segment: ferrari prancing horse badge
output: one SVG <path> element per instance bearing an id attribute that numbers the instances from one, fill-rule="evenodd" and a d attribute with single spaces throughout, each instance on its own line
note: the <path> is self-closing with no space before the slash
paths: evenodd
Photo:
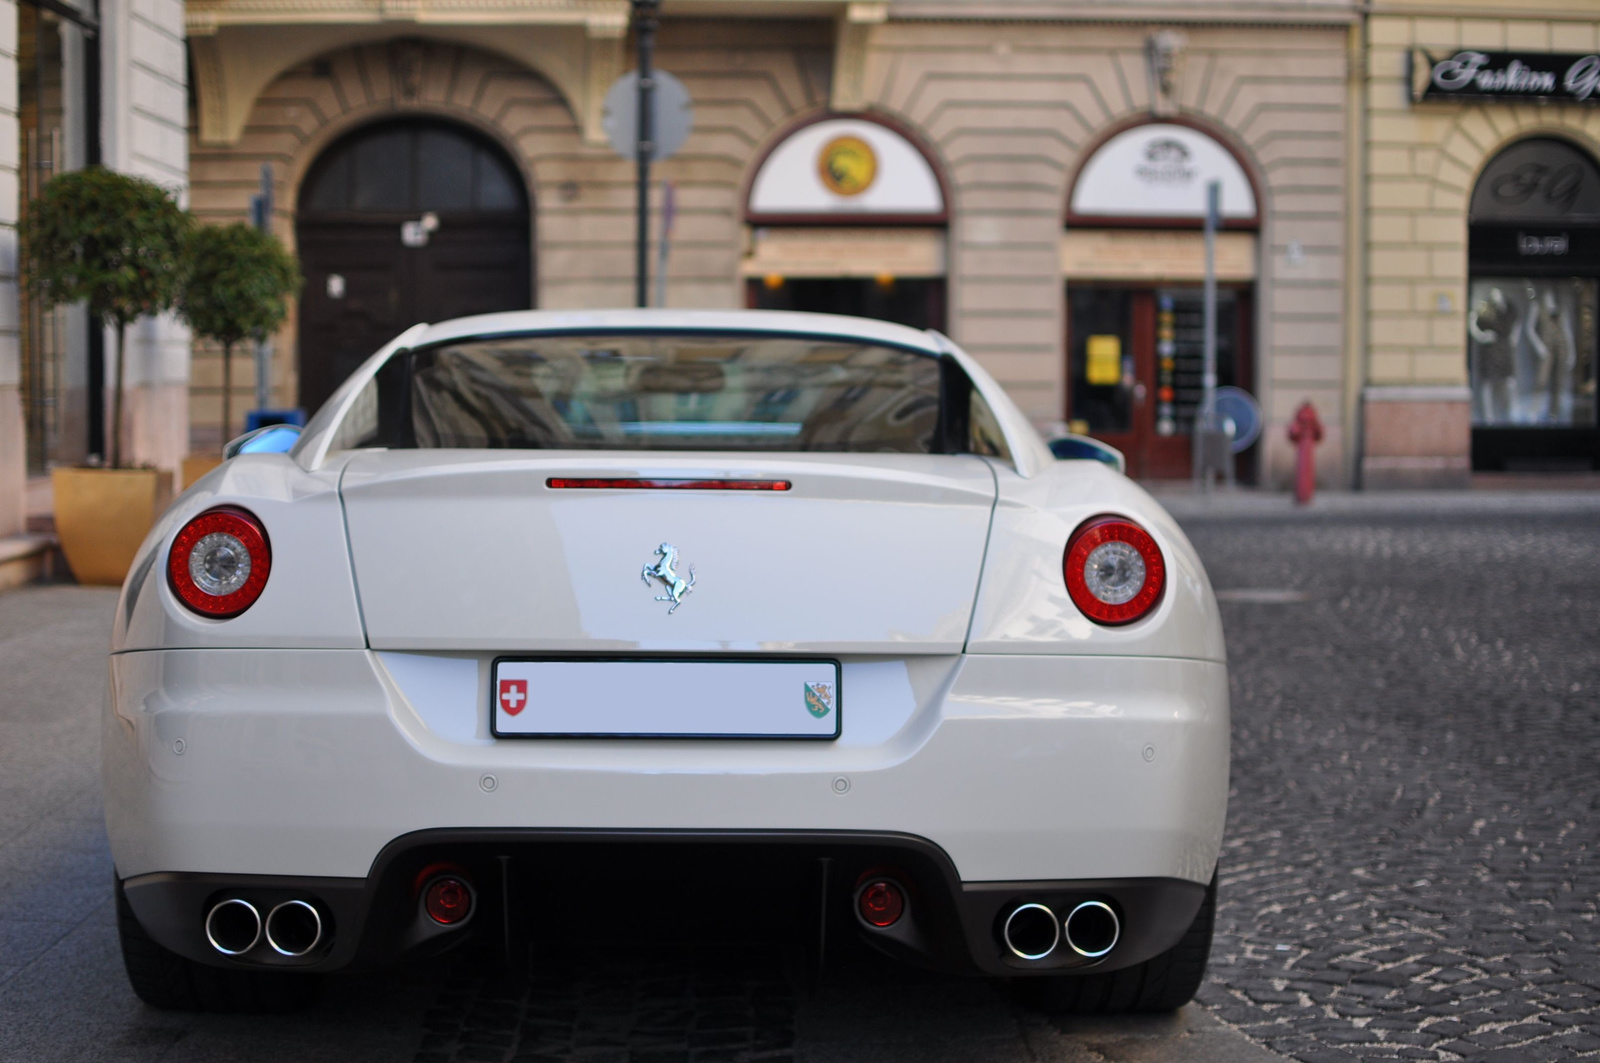
<path id="1" fill-rule="evenodd" d="M 659 560 L 655 565 L 646 564 L 641 570 L 641 578 L 648 586 L 652 579 L 659 580 L 667 593 L 656 597 L 656 601 L 672 603 L 667 611 L 670 616 L 683 602 L 684 597 L 693 590 L 696 577 L 694 566 L 690 564 L 688 579 L 682 578 L 675 569 L 678 559 L 678 549 L 670 543 L 661 543 L 654 551 Z"/>

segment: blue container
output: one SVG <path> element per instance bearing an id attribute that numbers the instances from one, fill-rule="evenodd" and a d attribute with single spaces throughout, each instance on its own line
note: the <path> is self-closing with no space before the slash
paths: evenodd
<path id="1" fill-rule="evenodd" d="M 245 432 L 270 425 L 285 424 L 303 427 L 306 422 L 306 412 L 298 407 L 287 409 L 257 409 L 246 412 Z"/>

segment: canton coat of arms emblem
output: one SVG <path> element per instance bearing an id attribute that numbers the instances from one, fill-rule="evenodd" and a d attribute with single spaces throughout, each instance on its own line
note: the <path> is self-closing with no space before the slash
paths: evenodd
<path id="1" fill-rule="evenodd" d="M 834 685 L 829 683 L 806 683 L 804 694 L 805 705 L 808 712 L 818 719 L 824 718 L 834 709 L 835 693 Z"/>

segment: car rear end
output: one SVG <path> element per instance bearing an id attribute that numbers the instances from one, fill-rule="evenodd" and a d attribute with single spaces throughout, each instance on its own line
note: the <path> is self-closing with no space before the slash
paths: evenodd
<path id="1" fill-rule="evenodd" d="M 315 420 L 294 455 L 241 455 L 197 485 L 152 534 L 120 601 L 105 744 L 108 822 L 121 886 L 141 926 L 163 947 L 194 962 L 238 970 L 327 971 L 460 944 L 563 929 L 572 910 L 538 898 L 603 897 L 605 911 L 670 913 L 692 900 L 732 920 L 844 924 L 891 953 L 950 970 L 1018 975 L 1126 969 L 1172 948 L 1201 911 L 1219 847 L 1227 790 L 1227 685 L 1218 617 L 1204 574 L 1180 531 L 1140 489 L 1098 462 L 1052 462 L 983 373 L 941 339 L 887 326 L 790 315 L 522 315 L 434 328 L 368 365 Z"/>

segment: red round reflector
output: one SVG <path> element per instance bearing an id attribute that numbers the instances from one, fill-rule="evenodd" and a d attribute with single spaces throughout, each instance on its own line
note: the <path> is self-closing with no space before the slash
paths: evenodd
<path id="1" fill-rule="evenodd" d="M 899 920 L 904 911 L 905 905 L 904 893 L 898 885 L 888 880 L 873 880 L 862 889 L 858 897 L 858 904 L 861 916 L 870 925 L 881 928 L 889 927 Z"/>
<path id="2" fill-rule="evenodd" d="M 1151 536 L 1140 526 L 1124 518 L 1102 514 L 1081 524 L 1068 541 L 1063 563 L 1066 586 L 1075 605 L 1091 620 L 1104 625 L 1129 624 L 1147 615 L 1161 599 L 1165 583 L 1165 569 L 1161 551 Z"/>
<path id="3" fill-rule="evenodd" d="M 444 876 L 430 882 L 424 892 L 424 905 L 428 915 L 436 922 L 442 925 L 453 925 L 465 920 L 472 910 L 472 895 L 470 887 L 462 880 L 452 876 Z"/>
<path id="4" fill-rule="evenodd" d="M 240 615 L 260 597 L 270 573 L 271 553 L 265 530 L 254 515 L 238 507 L 226 506 L 205 511 L 185 524 L 174 539 L 169 555 L 168 572 L 170 588 L 188 608 L 207 617 L 223 619 Z"/>

